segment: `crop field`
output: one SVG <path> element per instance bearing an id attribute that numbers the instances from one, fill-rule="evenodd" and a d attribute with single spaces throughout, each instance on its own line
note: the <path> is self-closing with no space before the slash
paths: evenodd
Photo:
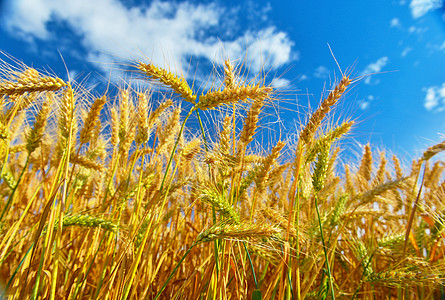
<path id="1" fill-rule="evenodd" d="M 129 73 L 146 83 L 135 86 L 124 81 L 104 93 L 86 89 L 84 84 L 62 79 L 19 63 L 0 62 L 0 287 L 1 299 L 407 299 L 440 299 L 444 298 L 445 242 L 445 186 L 443 153 L 445 141 L 425 148 L 422 155 L 406 165 L 403 159 L 367 144 L 355 159 L 349 162 L 342 157 L 350 134 L 356 130 L 353 119 L 335 120 L 332 112 L 359 79 L 343 74 L 328 88 L 317 107 L 307 113 L 293 139 L 283 138 L 262 123 L 263 117 L 273 111 L 283 93 L 270 84 L 265 71 L 253 77 L 242 63 L 236 64 L 228 59 L 211 75 L 206 89 L 198 89 L 184 76 L 146 61 L 135 61 Z M 259 134 L 270 138 L 268 143 L 259 138 Z"/>

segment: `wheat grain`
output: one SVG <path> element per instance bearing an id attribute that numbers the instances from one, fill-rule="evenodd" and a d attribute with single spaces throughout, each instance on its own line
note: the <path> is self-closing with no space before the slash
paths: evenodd
<path id="1" fill-rule="evenodd" d="M 361 177 L 362 178 L 368 182 L 369 182 L 371 178 L 372 168 L 372 154 L 371 149 L 369 144 L 365 145 L 364 153 L 362 157 L 358 173 Z"/>
<path id="2" fill-rule="evenodd" d="M 73 163 L 75 163 L 88 169 L 93 169 L 97 171 L 101 171 L 102 169 L 102 165 L 87 157 L 86 156 L 78 155 L 74 153 L 73 152 L 70 156 L 70 161 Z"/>
<path id="3" fill-rule="evenodd" d="M 63 217 L 62 225 L 64 228 L 72 226 L 86 227 L 95 228 L 99 227 L 111 232 L 116 232 L 118 228 L 118 225 L 109 220 L 104 219 L 99 217 L 89 216 L 91 215 L 74 214 L 76 215 L 67 215 Z M 58 225 L 58 219 L 53 227 L 56 229 Z"/>
<path id="4" fill-rule="evenodd" d="M 18 78 L 20 79 L 16 82 L 6 80 L 0 81 L 0 95 L 15 96 L 21 95 L 27 93 L 36 93 L 46 91 L 55 91 L 67 85 L 63 80 L 59 78 L 55 78 L 47 76 L 43 77 L 39 76 L 38 77 L 30 76 L 26 75 Z"/>
<path id="5" fill-rule="evenodd" d="M 281 152 L 285 145 L 285 143 L 286 142 L 278 141 L 271 151 L 271 152 L 263 161 L 258 172 L 257 172 L 255 181 L 258 188 L 260 192 L 264 190 L 264 189 L 267 185 L 269 180 L 270 172 L 275 164 Z"/>
<path id="6" fill-rule="evenodd" d="M 253 102 L 250 109 L 247 114 L 246 119 L 245 117 L 244 124 L 242 130 L 240 134 L 239 140 L 242 144 L 242 147 L 238 148 L 241 149 L 247 145 L 253 140 L 253 136 L 255 135 L 257 126 L 258 118 L 264 103 L 262 99 Z"/>
<path id="7" fill-rule="evenodd" d="M 25 144 L 21 144 L 12 146 L 9 148 L 9 153 L 16 153 L 21 152 L 25 150 L 26 150 L 26 142 Z"/>
<path id="8" fill-rule="evenodd" d="M 225 59 L 225 65 L 224 70 L 225 74 L 224 83 L 226 88 L 232 88 L 236 85 L 235 80 L 235 78 L 233 70 L 233 66 L 228 58 L 226 61 Z"/>
<path id="9" fill-rule="evenodd" d="M 7 185 L 9 188 L 9 189 L 13 190 L 17 186 L 17 182 L 14 177 L 10 170 L 5 170 L 1 176 L 1 177 Z"/>
<path id="10" fill-rule="evenodd" d="M 141 143 L 141 144 L 147 142 L 150 136 L 150 132 L 163 113 L 167 110 L 166 109 L 173 105 L 173 102 L 169 99 L 162 103 L 152 112 L 148 118 L 145 118 L 146 112 L 139 112 L 139 122 L 138 135 L 136 138 L 136 142 Z M 146 111 L 145 106 L 146 106 L 145 101 L 147 101 L 147 96 L 145 95 L 140 101 L 144 99 L 138 110 L 141 111 Z"/>
<path id="11" fill-rule="evenodd" d="M 422 160 L 428 160 L 430 159 L 437 154 L 445 150 L 445 141 L 442 142 L 430 147 L 423 153 Z"/>
<path id="12" fill-rule="evenodd" d="M 98 98 L 96 99 L 92 105 L 85 120 L 84 125 L 80 133 L 79 143 L 84 144 L 88 142 L 89 142 L 92 137 L 93 133 L 94 135 L 94 130 L 96 126 L 100 121 L 99 119 L 100 117 L 100 113 L 102 109 L 106 102 L 106 96 L 102 96 L 104 97 Z"/>
<path id="13" fill-rule="evenodd" d="M 306 153 L 305 158 L 306 164 L 307 164 L 315 160 L 317 154 L 320 150 L 321 146 L 322 145 L 327 142 L 333 143 L 335 140 L 348 133 L 351 129 L 354 123 L 353 121 L 346 121 L 329 132 L 325 135 L 317 139 Z"/>
<path id="14" fill-rule="evenodd" d="M 262 224 L 243 222 L 238 223 L 240 224 L 219 223 L 205 230 L 199 234 L 196 240 L 197 243 L 205 242 L 209 242 L 218 239 L 231 239 L 242 240 L 255 239 L 272 238 L 277 236 L 280 232 L 276 227 L 271 225 L 266 224 Z"/>
<path id="15" fill-rule="evenodd" d="M 207 92 L 205 95 L 200 96 L 197 108 L 204 110 L 213 109 L 219 106 L 226 104 L 235 103 L 241 101 L 246 101 L 247 99 L 256 100 L 258 104 L 270 96 L 268 95 L 273 91 L 272 87 L 267 87 L 256 85 L 252 85 L 250 86 L 245 86 L 230 88 L 226 88 L 223 90 L 216 90 Z"/>
<path id="16" fill-rule="evenodd" d="M 195 139 L 185 145 L 181 152 L 182 157 L 186 160 L 189 161 L 191 161 L 196 154 L 201 150 L 201 140 L 199 139 Z"/>
<path id="17" fill-rule="evenodd" d="M 28 152 L 28 154 L 29 154 L 33 153 L 40 143 L 44 133 L 46 125 L 48 114 L 50 110 L 50 106 L 48 102 L 44 102 L 36 118 L 33 129 L 28 132 L 27 137 L 26 148 Z"/>
<path id="18" fill-rule="evenodd" d="M 144 144 L 148 141 L 149 137 L 149 133 L 148 112 L 149 108 L 148 101 L 149 96 L 145 93 L 138 93 L 138 98 L 137 117 L 138 123 L 137 134 L 135 140 L 137 144 Z"/>
<path id="19" fill-rule="evenodd" d="M 179 130 L 180 124 L 179 122 L 180 118 L 181 108 L 177 107 L 170 116 L 166 123 L 162 128 L 162 129 L 158 136 L 159 142 L 159 146 L 157 149 L 158 153 L 162 153 L 164 150 L 168 150 L 174 141 L 175 137 Z"/>
<path id="20" fill-rule="evenodd" d="M 219 134 L 219 149 L 222 153 L 227 155 L 230 153 L 231 147 L 231 140 L 232 128 L 231 117 L 227 114 L 224 118 L 222 125 L 222 129 Z"/>
<path id="21" fill-rule="evenodd" d="M 155 110 L 155 111 L 150 114 L 149 119 L 149 123 L 148 121 L 149 127 L 150 127 L 154 125 L 165 111 L 170 107 L 174 104 L 173 103 L 171 99 L 167 99 L 167 100 L 160 104 Z"/>
<path id="22" fill-rule="evenodd" d="M 420 169 L 422 165 L 423 160 L 422 159 L 416 160 L 418 159 L 413 159 L 412 162 L 410 176 L 417 176 L 418 173 L 419 175 Z"/>
<path id="23" fill-rule="evenodd" d="M 406 270 L 391 270 L 382 272 L 367 274 L 366 281 L 373 283 L 378 283 L 384 286 L 390 286 L 399 287 L 403 283 L 409 283 L 413 285 L 422 285 L 426 283 L 438 283 L 442 281 L 438 273 L 425 273 Z"/>
<path id="24" fill-rule="evenodd" d="M 169 86 L 182 97 L 186 101 L 193 103 L 195 103 L 196 97 L 191 89 L 187 83 L 184 77 L 179 77 L 169 71 L 165 70 L 166 69 L 159 68 L 150 63 L 149 64 L 139 63 L 136 67 L 146 75 L 163 83 Z"/>
<path id="25" fill-rule="evenodd" d="M 402 169 L 400 165 L 400 162 L 397 156 L 395 155 L 394 154 L 392 158 L 393 162 L 395 171 L 396 179 L 401 179 L 403 177 L 403 173 Z"/>
<path id="26" fill-rule="evenodd" d="M 208 185 L 202 188 L 201 191 L 200 199 L 205 202 L 210 204 L 212 206 L 219 212 L 228 220 L 232 220 L 232 222 L 239 223 L 240 218 L 238 213 L 236 211 L 233 206 L 229 204 L 224 195 L 215 187 L 214 188 L 212 184 L 208 184 Z"/>
<path id="27" fill-rule="evenodd" d="M 387 162 L 386 158 L 385 153 L 383 150 L 380 154 L 380 161 L 379 166 L 377 170 L 377 172 L 373 181 L 373 185 L 377 185 L 383 183 L 385 179 L 386 167 Z"/>
<path id="28" fill-rule="evenodd" d="M 280 227 L 285 230 L 287 230 L 289 224 L 288 219 L 288 217 L 284 216 L 279 212 L 268 207 L 261 209 L 260 211 L 264 216 L 266 218 L 272 222 L 274 224 Z M 294 225 L 290 224 L 289 228 L 289 232 L 292 236 L 297 237 L 297 231 Z M 304 242 L 302 236 L 299 237 L 300 241 L 300 242 Z"/>
<path id="29" fill-rule="evenodd" d="M 74 93 L 70 85 L 64 91 L 61 101 L 61 106 L 59 112 L 58 126 L 59 130 L 59 136 L 58 147 L 59 155 L 65 151 L 69 146 L 72 148 L 75 142 L 75 138 L 70 138 L 70 134 L 72 137 L 76 137 L 77 123 L 77 119 L 75 113 L 75 100 Z M 72 144 L 73 145 L 67 145 L 70 139 Z"/>
<path id="30" fill-rule="evenodd" d="M 112 130 L 110 143 L 114 146 L 118 146 L 117 145 L 119 142 L 119 118 L 117 110 L 115 107 L 112 107 L 111 110 Z"/>
<path id="31" fill-rule="evenodd" d="M 10 135 L 10 133 L 8 128 L 0 119 L 0 139 L 7 140 L 9 139 Z"/>
<path id="32" fill-rule="evenodd" d="M 441 178 L 441 174 L 442 174 L 445 168 L 445 164 L 440 161 L 436 161 L 438 162 L 435 162 L 432 168 L 425 174 L 424 185 L 426 187 L 432 189 L 439 185 L 439 182 Z"/>
<path id="33" fill-rule="evenodd" d="M 300 139 L 306 143 L 306 144 L 310 144 L 311 140 L 321 123 L 321 122 L 331 109 L 331 108 L 340 98 L 345 91 L 347 87 L 351 82 L 348 76 L 344 76 L 339 83 L 334 89 L 334 90 L 329 93 L 328 97 L 324 100 L 316 111 L 312 115 L 310 119 L 305 128 L 301 131 L 300 135 Z"/>
<path id="34" fill-rule="evenodd" d="M 355 196 L 355 198 L 359 198 L 361 201 L 360 200 L 360 205 L 364 205 L 368 203 L 374 199 L 375 197 L 379 196 L 388 191 L 396 189 L 401 188 L 408 184 L 409 180 L 408 181 L 409 177 L 406 177 L 399 180 L 396 180 L 381 184 L 361 194 Z"/>
<path id="35" fill-rule="evenodd" d="M 330 227 L 334 227 L 338 225 L 346 209 L 346 206 L 349 199 L 349 195 L 347 194 L 342 194 L 336 202 L 332 213 L 330 219 Z"/>
<path id="36" fill-rule="evenodd" d="M 329 159 L 330 146 L 331 146 L 330 142 L 326 142 L 321 145 L 320 144 L 320 149 L 312 178 L 312 182 L 315 192 L 318 193 L 324 186 L 325 180 L 327 175 Z"/>
<path id="37" fill-rule="evenodd" d="M 126 144 L 128 137 L 129 130 L 130 114 L 130 93 L 129 89 L 122 89 L 120 94 L 119 117 L 119 134 L 118 132 L 120 148 L 121 147 L 122 148 L 124 144 Z"/>

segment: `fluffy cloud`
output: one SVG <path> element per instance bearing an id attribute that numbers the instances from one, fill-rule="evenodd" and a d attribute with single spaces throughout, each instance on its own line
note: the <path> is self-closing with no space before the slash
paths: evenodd
<path id="1" fill-rule="evenodd" d="M 432 86 L 425 88 L 423 88 L 423 91 L 427 93 L 426 94 L 424 101 L 424 107 L 429 111 L 444 111 L 445 109 L 445 82 L 440 86 Z"/>
<path id="2" fill-rule="evenodd" d="M 387 64 L 389 59 L 385 56 L 380 58 L 376 61 L 367 65 L 361 74 L 361 75 L 366 76 L 367 76 L 364 82 L 366 83 L 364 84 L 377 84 L 380 82 L 377 80 L 372 80 L 372 76 L 368 76 L 367 75 L 380 72 Z"/>
<path id="3" fill-rule="evenodd" d="M 314 72 L 314 77 L 323 79 L 327 79 L 328 78 L 330 73 L 329 69 L 328 69 L 324 66 L 320 66 L 316 68 Z"/>
<path id="4" fill-rule="evenodd" d="M 69 27 L 79 39 L 79 45 L 86 51 L 88 60 L 99 62 L 104 69 L 117 57 L 122 58 L 138 59 L 144 55 L 157 64 L 171 66 L 179 71 L 183 71 L 181 65 L 186 64 L 191 56 L 204 58 L 210 61 L 228 56 L 235 58 L 243 57 L 247 54 L 251 70 L 257 72 L 263 66 L 267 68 L 276 68 L 298 58 L 298 54 L 292 51 L 293 43 L 285 32 L 280 31 L 272 26 L 254 31 L 248 29 L 237 36 L 224 39 L 217 35 L 230 31 L 230 20 L 225 20 L 229 9 L 213 4 L 193 4 L 187 1 L 171 3 L 154 0 L 148 5 L 128 7 L 118 0 L 16 0 L 9 3 L 9 13 L 5 15 L 4 25 L 9 32 L 29 41 L 39 40 L 63 41 L 63 37 L 57 36 L 57 29 L 60 25 Z"/>
<path id="5" fill-rule="evenodd" d="M 410 4 L 411 13 L 414 18 L 419 18 L 421 17 L 430 11 L 433 10 L 440 8 L 442 5 L 442 0 L 412 0 Z"/>
<path id="6" fill-rule="evenodd" d="M 291 81 L 287 79 L 283 78 L 275 78 L 271 83 L 273 87 L 278 88 L 289 88 L 291 84 Z"/>

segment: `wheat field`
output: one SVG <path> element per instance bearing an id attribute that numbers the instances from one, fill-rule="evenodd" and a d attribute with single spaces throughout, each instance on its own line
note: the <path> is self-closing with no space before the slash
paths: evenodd
<path id="1" fill-rule="evenodd" d="M 18 62 L 0 64 L 0 299 L 375 299 L 437 299 L 444 297 L 445 243 L 445 164 L 440 158 L 445 147 L 445 141 L 427 148 L 421 157 L 406 165 L 404 158 L 374 150 L 370 144 L 364 145 L 356 161 L 345 162 L 342 156 L 348 135 L 355 130 L 353 120 L 334 121 L 331 113 L 356 80 L 345 74 L 335 82 L 313 113 L 308 113 L 294 140 L 276 138 L 269 147 L 259 141 L 257 133 L 276 135 L 261 124 L 262 118 L 280 97 L 280 91 L 266 83 L 266 75 L 248 76 L 244 64 L 235 64 L 226 59 L 207 88 L 199 92 L 185 77 L 146 61 L 138 61 L 131 65 L 131 74 L 146 82 L 138 87 L 122 82 L 116 92 L 99 95 L 70 80 L 66 81 Z M 204 119 L 211 114 L 212 129 Z"/>

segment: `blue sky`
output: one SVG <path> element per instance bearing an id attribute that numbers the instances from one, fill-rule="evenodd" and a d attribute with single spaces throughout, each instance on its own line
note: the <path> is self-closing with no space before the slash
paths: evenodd
<path id="1" fill-rule="evenodd" d="M 263 66 L 279 77 L 274 84 L 288 91 L 283 106 L 304 111 L 317 106 L 324 88 L 341 75 L 327 44 L 329 44 L 342 70 L 350 70 L 351 76 L 375 73 L 379 74 L 364 78 L 353 86 L 336 112 L 340 116 L 351 115 L 359 121 L 354 131 L 354 141 L 361 143 L 368 142 L 410 159 L 416 157 L 429 146 L 444 139 L 445 127 L 445 8 L 442 0 L 307 1 L 155 1 L 121 0 L 3 0 L 0 4 L 0 49 L 36 68 L 50 70 L 63 78 L 67 77 L 61 54 L 72 76 L 78 78 L 89 75 L 89 83 L 102 83 L 107 79 L 116 80 L 119 76 L 120 64 L 146 56 L 160 66 L 168 66 L 190 75 L 189 80 L 203 81 L 213 63 L 221 63 L 226 54 L 233 60 L 246 56 L 253 74 Z M 293 130 L 301 117 L 290 110 L 283 109 L 280 116 L 286 129 Z"/>

